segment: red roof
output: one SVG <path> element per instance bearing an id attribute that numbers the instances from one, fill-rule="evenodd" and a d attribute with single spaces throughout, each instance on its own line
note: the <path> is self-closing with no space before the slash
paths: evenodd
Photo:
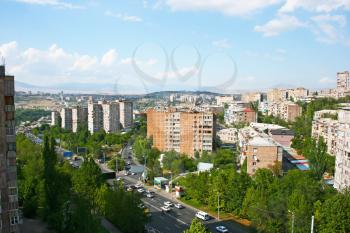
<path id="1" fill-rule="evenodd" d="M 244 112 L 255 112 L 250 108 L 246 108 L 245 107 Z"/>

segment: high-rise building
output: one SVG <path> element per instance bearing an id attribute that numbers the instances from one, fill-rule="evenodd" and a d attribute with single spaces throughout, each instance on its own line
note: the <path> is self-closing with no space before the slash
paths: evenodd
<path id="1" fill-rule="evenodd" d="M 0 213 L 0 227 L 2 233 L 6 233 L 19 232 L 19 226 L 18 199 L 17 183 L 16 156 L 16 147 L 15 124 L 15 113 L 14 98 L 15 94 L 14 85 L 14 76 L 9 76 L 5 74 L 5 66 L 1 64 L 0 69 L 0 196 L 1 200 Z"/>
<path id="2" fill-rule="evenodd" d="M 119 105 L 119 113 L 120 123 L 123 129 L 131 128 L 133 125 L 133 102 L 129 101 L 121 100 L 122 101 L 118 101 Z"/>
<path id="3" fill-rule="evenodd" d="M 268 114 L 276 117 L 280 117 L 282 119 L 286 121 L 294 121 L 297 117 L 301 116 L 302 112 L 302 107 L 290 101 L 283 101 L 278 102 L 273 102 L 268 104 Z"/>
<path id="4" fill-rule="evenodd" d="M 73 132 L 77 132 L 79 125 L 86 123 L 88 119 L 88 110 L 86 107 L 82 107 L 78 106 L 73 108 L 72 109 L 72 130 Z"/>
<path id="5" fill-rule="evenodd" d="M 61 111 L 61 127 L 64 129 L 68 130 L 72 130 L 72 109 L 70 108 L 62 108 Z"/>
<path id="6" fill-rule="evenodd" d="M 247 123 L 256 122 L 257 120 L 257 114 L 250 108 L 245 108 L 235 105 L 231 105 L 225 110 L 224 119 L 226 124 L 232 124 Z"/>
<path id="7" fill-rule="evenodd" d="M 119 131 L 120 127 L 119 114 L 119 104 L 115 102 L 111 102 L 111 103 L 104 102 L 102 105 L 103 113 L 103 127 L 106 133 L 114 133 L 118 131 Z"/>
<path id="8" fill-rule="evenodd" d="M 337 89 L 348 89 L 350 87 L 349 84 L 349 72 L 347 71 L 343 71 L 345 72 L 338 72 L 337 75 Z"/>
<path id="9" fill-rule="evenodd" d="M 350 144 L 349 146 L 350 138 L 350 109 L 343 109 L 338 111 L 338 117 L 339 125 L 337 130 L 336 151 L 335 171 L 334 182 L 334 187 L 339 190 L 342 190 L 350 187 Z"/>
<path id="10" fill-rule="evenodd" d="M 102 102 L 96 103 L 89 101 L 88 106 L 88 129 L 90 132 L 92 134 L 101 130 L 102 128 L 103 130 L 103 117 Z"/>
<path id="11" fill-rule="evenodd" d="M 61 118 L 60 113 L 56 111 L 52 111 L 51 114 L 51 126 L 57 126 L 57 125 L 61 126 Z"/>
<path id="12" fill-rule="evenodd" d="M 167 110 L 159 110 L 151 109 L 147 111 L 147 136 L 153 139 L 153 146 L 162 151 L 169 151 L 173 150 L 193 157 L 196 150 L 200 153 L 204 151 L 212 152 L 213 148 L 215 132 L 215 123 L 214 114 L 211 112 L 202 112 L 180 111 L 171 109 Z"/>

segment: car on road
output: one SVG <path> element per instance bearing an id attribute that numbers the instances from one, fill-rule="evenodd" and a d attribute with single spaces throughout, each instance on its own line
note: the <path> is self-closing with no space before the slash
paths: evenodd
<path id="1" fill-rule="evenodd" d="M 131 175 L 131 172 L 127 171 L 125 171 L 124 174 L 126 176 Z"/>
<path id="2" fill-rule="evenodd" d="M 228 233 L 228 229 L 224 226 L 217 226 L 216 229 L 217 232 L 224 233 Z"/>
<path id="3" fill-rule="evenodd" d="M 184 208 L 180 203 L 176 203 L 174 206 L 179 209 L 183 209 Z"/>
<path id="4" fill-rule="evenodd" d="M 145 195 L 149 198 L 154 198 L 154 194 L 149 192 Z"/>
<path id="5" fill-rule="evenodd" d="M 161 211 L 167 212 L 171 211 L 171 208 L 168 206 L 164 206 L 160 208 L 163 210 Z"/>
<path id="6" fill-rule="evenodd" d="M 146 208 L 144 204 L 142 203 L 141 203 L 137 206 L 141 209 L 145 209 Z"/>
<path id="7" fill-rule="evenodd" d="M 128 186 L 127 191 L 132 192 L 133 190 L 133 188 L 129 187 Z"/>
<path id="8" fill-rule="evenodd" d="M 163 205 L 170 207 L 174 206 L 174 204 L 169 201 L 167 201 L 163 203 L 165 204 Z"/>
<path id="9" fill-rule="evenodd" d="M 140 193 L 144 193 L 146 191 L 142 188 L 140 188 L 136 190 Z"/>
<path id="10" fill-rule="evenodd" d="M 117 177 L 116 181 L 122 181 L 123 180 L 122 177 Z"/>
<path id="11" fill-rule="evenodd" d="M 132 172 L 131 175 L 133 175 L 133 176 L 137 174 L 134 172 Z"/>
<path id="12" fill-rule="evenodd" d="M 200 212 L 197 212 L 195 216 L 200 219 L 204 220 L 205 221 L 209 220 L 210 218 L 208 214 L 202 211 L 198 211 Z"/>

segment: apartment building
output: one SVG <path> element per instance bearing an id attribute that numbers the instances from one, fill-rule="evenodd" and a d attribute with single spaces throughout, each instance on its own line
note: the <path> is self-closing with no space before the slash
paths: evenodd
<path id="1" fill-rule="evenodd" d="M 335 172 L 334 181 L 334 187 L 339 190 L 342 190 L 346 188 L 350 187 L 350 108 L 339 110 L 338 116 L 339 126 L 337 132 L 337 138 L 336 142 L 337 146 L 336 151 Z"/>
<path id="2" fill-rule="evenodd" d="M 243 154 L 247 161 L 247 173 L 251 175 L 255 173 L 257 169 L 264 168 L 270 168 L 276 165 L 282 166 L 283 148 L 270 138 L 268 137 L 264 137 L 259 135 L 254 137 L 250 140 L 248 142 L 242 149 Z"/>
<path id="3" fill-rule="evenodd" d="M 235 99 L 233 95 L 228 95 L 226 96 L 217 96 L 215 97 L 217 105 L 222 106 L 224 106 L 226 104 L 230 104 L 235 101 Z"/>
<path id="4" fill-rule="evenodd" d="M 14 85 L 14 76 L 5 75 L 5 66 L 1 64 L 0 69 L 0 142 L 0 196 L 1 200 L 0 213 L 0 228 L 2 233 L 15 233 L 20 232 L 19 225 L 20 221 L 18 209 L 17 173 L 16 166 L 16 147 L 15 124 L 15 113 L 14 98 L 15 94 Z"/>
<path id="5" fill-rule="evenodd" d="M 317 139 L 321 137 L 322 137 L 327 145 L 327 152 L 332 155 L 336 155 L 337 143 L 336 145 L 337 137 L 337 132 L 339 124 L 338 120 L 336 119 L 338 115 L 338 110 L 323 110 L 319 111 L 315 111 L 314 116 L 312 124 L 312 137 Z"/>
<path id="6" fill-rule="evenodd" d="M 222 143 L 228 143 L 232 144 L 237 143 L 238 139 L 238 135 L 237 137 L 238 132 L 236 128 L 225 128 L 227 129 L 222 129 L 217 131 L 217 135 L 218 137 Z"/>
<path id="7" fill-rule="evenodd" d="M 245 108 L 235 105 L 231 105 L 225 110 L 224 119 L 226 124 L 230 124 L 247 123 L 256 122 L 257 120 L 257 114 L 250 108 Z"/>
<path id="8" fill-rule="evenodd" d="M 348 89 L 350 87 L 349 84 L 349 71 L 346 71 L 342 72 L 338 72 L 337 75 L 337 89 Z"/>
<path id="9" fill-rule="evenodd" d="M 276 117 L 280 117 L 282 119 L 286 121 L 294 121 L 297 117 L 301 116 L 302 112 L 302 107 L 290 101 L 286 101 L 280 102 L 282 101 L 278 102 L 275 102 L 269 103 L 268 110 L 268 114 Z"/>
<path id="10" fill-rule="evenodd" d="M 133 125 L 133 102 L 124 100 L 120 100 L 119 102 L 118 100 L 119 106 L 119 113 L 120 123 L 122 128 L 125 129 L 131 128 Z"/>
<path id="11" fill-rule="evenodd" d="M 251 93 L 246 93 L 242 94 L 241 99 L 244 102 L 248 102 L 246 103 L 253 102 L 257 102 L 255 101 L 262 102 L 263 100 L 263 94 L 259 92 L 249 92 Z"/>
<path id="12" fill-rule="evenodd" d="M 302 87 L 298 87 L 300 88 L 287 89 L 277 88 L 269 90 L 267 94 L 267 100 L 269 103 L 273 102 L 277 102 L 286 101 L 293 99 L 294 101 L 306 99 L 309 95 L 309 90 Z"/>
<path id="13" fill-rule="evenodd" d="M 89 101 L 88 106 L 88 129 L 90 132 L 92 134 L 99 131 L 103 129 L 103 113 L 102 106 L 103 102 L 95 103 L 91 101 Z"/>
<path id="14" fill-rule="evenodd" d="M 61 127 L 61 118 L 60 113 L 56 111 L 52 111 L 51 114 L 51 126 L 55 126 L 60 125 Z"/>
<path id="15" fill-rule="evenodd" d="M 87 123 L 88 119 L 88 108 L 86 107 L 77 106 L 77 107 L 72 108 L 72 130 L 73 132 L 77 132 L 79 125 L 86 123 Z"/>
<path id="16" fill-rule="evenodd" d="M 212 152 L 215 133 L 215 118 L 213 112 L 204 112 L 182 111 L 174 109 L 167 109 L 163 110 L 149 109 L 147 112 L 147 136 L 153 140 L 153 146 L 157 148 L 161 151 L 169 151 L 174 150 L 180 153 L 183 153 L 193 157 L 196 151 L 201 152 L 205 151 Z"/>
<path id="17" fill-rule="evenodd" d="M 72 128 L 72 109 L 70 108 L 62 108 L 61 111 L 61 126 L 63 129 L 70 130 L 71 132 Z"/>
<path id="18" fill-rule="evenodd" d="M 102 104 L 103 116 L 103 127 L 106 133 L 114 133 L 119 131 L 120 130 L 119 111 L 119 103 L 113 102 L 109 103 L 105 102 Z"/>

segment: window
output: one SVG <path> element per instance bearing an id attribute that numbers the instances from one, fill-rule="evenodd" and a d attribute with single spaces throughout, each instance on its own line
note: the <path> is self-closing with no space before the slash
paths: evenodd
<path id="1" fill-rule="evenodd" d="M 11 225 L 15 225 L 19 223 L 19 217 L 17 212 L 15 215 L 10 217 L 10 223 Z"/>
<path id="2" fill-rule="evenodd" d="M 16 151 L 16 143 L 9 143 L 7 144 L 8 146 L 8 151 Z"/>

